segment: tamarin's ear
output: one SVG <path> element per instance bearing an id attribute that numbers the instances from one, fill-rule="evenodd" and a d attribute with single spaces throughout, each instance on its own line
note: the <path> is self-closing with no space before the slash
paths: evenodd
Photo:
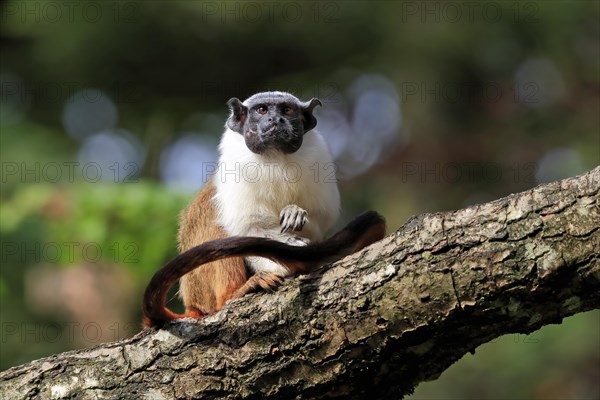
<path id="1" fill-rule="evenodd" d="M 302 109 L 302 113 L 304 128 L 305 133 L 314 128 L 317 124 L 317 119 L 312 115 L 313 109 L 317 106 L 322 106 L 321 100 L 314 98 L 306 102 L 300 103 Z"/>
<path id="2" fill-rule="evenodd" d="M 232 130 L 241 134 L 243 134 L 243 126 L 247 116 L 247 109 L 238 98 L 231 98 L 227 103 L 230 109 L 231 114 L 226 123 L 227 127 Z"/>

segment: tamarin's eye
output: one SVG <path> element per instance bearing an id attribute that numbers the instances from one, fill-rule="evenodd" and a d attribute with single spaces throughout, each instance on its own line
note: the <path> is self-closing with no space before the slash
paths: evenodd
<path id="1" fill-rule="evenodd" d="M 283 109 L 284 114 L 289 115 L 293 114 L 294 110 L 293 108 L 289 106 L 285 106 Z"/>
<path id="2" fill-rule="evenodd" d="M 266 114 L 267 112 L 267 107 L 265 106 L 259 106 L 256 110 L 256 112 L 262 115 Z"/>

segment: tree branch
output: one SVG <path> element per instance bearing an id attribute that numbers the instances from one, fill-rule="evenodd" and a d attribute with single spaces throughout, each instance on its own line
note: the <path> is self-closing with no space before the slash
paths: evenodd
<path id="1" fill-rule="evenodd" d="M 433 379 L 457 360 L 481 344 L 508 333 L 528 333 L 573 314 L 600 307 L 600 166 L 585 175 L 545 185 L 485 204 L 451 212 L 427 214 L 411 218 L 402 228 L 360 253 L 349 257 L 310 276 L 291 280 L 275 293 L 260 293 L 229 303 L 222 312 L 199 321 L 186 320 L 169 325 L 165 330 L 146 330 L 127 340 L 104 344 L 96 348 L 59 354 L 7 370 L 0 375 L 0 398 L 142 398 L 165 399 L 198 397 L 215 398 L 316 398 L 324 396 L 350 398 L 397 398 L 407 394 L 421 381 Z"/>

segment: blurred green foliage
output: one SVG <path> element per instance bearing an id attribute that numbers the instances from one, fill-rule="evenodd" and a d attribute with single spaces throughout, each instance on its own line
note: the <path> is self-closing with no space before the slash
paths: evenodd
<path id="1" fill-rule="evenodd" d="M 3 217 L 0 233 L 7 236 L 26 237 L 31 230 L 38 232 L 39 238 L 45 240 L 52 237 L 53 243 L 65 243 L 72 241 L 79 243 L 93 243 L 105 251 L 88 254 L 78 249 L 69 252 L 67 246 L 63 249 L 66 256 L 72 253 L 73 257 L 56 257 L 56 266 L 61 267 L 84 262 L 90 259 L 108 263 L 136 264 L 144 279 L 152 275 L 156 268 L 156 264 L 175 254 L 176 217 L 179 211 L 184 208 L 189 200 L 189 196 L 167 192 L 159 184 L 148 182 L 138 182 L 130 185 L 101 184 L 85 186 L 81 184 L 65 185 L 51 185 L 45 184 L 27 185 L 15 192 L 14 196 L 0 206 Z M 114 244 L 133 244 L 126 252 Z M 9 254 L 11 249 L 7 246 Z M 18 258 L 13 262 L 19 262 Z"/>
<path id="2" fill-rule="evenodd" d="M 164 151 L 190 131 L 216 142 L 227 114 L 225 101 L 232 96 L 243 98 L 259 90 L 289 90 L 303 98 L 319 96 L 327 109 L 336 108 L 353 120 L 353 84 L 366 74 L 384 77 L 395 87 L 402 123 L 396 144 L 388 146 L 373 169 L 341 184 L 345 219 L 368 207 L 384 213 L 392 230 L 413 214 L 453 209 L 529 188 L 539 182 L 583 172 L 599 164 L 600 142 L 600 4 L 594 1 L 554 2 L 332 1 L 276 3 L 191 1 L 113 2 L 82 1 L 68 2 L 10 1 L 1 3 L 1 66 L 0 155 L 2 167 L 1 222 L 0 321 L 2 325 L 0 365 L 2 369 L 45 355 L 130 335 L 138 330 L 140 295 L 151 273 L 176 253 L 176 217 L 193 195 L 164 187 Z M 420 386 L 413 398 L 598 398 L 599 318 L 598 311 L 567 319 L 562 325 L 543 328 L 526 344 L 522 336 L 510 336 L 485 345 L 456 364 L 437 381 Z M 125 129 L 144 149 L 135 175 L 125 184 L 118 179 L 90 180 L 78 170 L 85 137 L 66 133 L 66 114 L 74 94 L 92 87 L 108 94 L 116 111 L 114 128 Z M 59 179 L 51 179 L 49 166 L 58 166 Z M 71 177 L 67 163 L 78 163 Z M 75 111 L 84 120 L 98 117 Z"/>
<path id="3" fill-rule="evenodd" d="M 140 328 L 138 311 L 144 283 L 148 281 L 157 268 L 176 254 L 176 233 L 177 215 L 189 200 L 189 196 L 165 191 L 159 184 L 148 182 L 137 182 L 133 184 L 87 184 L 53 185 L 41 183 L 24 185 L 0 205 L 0 240 L 2 244 L 2 273 L 0 277 L 0 294 L 2 333 L 2 368 L 55 352 L 84 345 L 96 344 L 102 338 L 116 339 L 136 332 Z M 94 316 L 81 322 L 68 308 L 56 307 L 45 312 L 24 291 L 33 289 L 26 284 L 27 270 L 36 279 L 41 270 L 29 267 L 38 265 L 54 268 L 71 268 L 81 266 L 123 268 L 134 276 L 136 283 L 130 293 L 126 293 L 127 303 L 118 304 L 125 312 L 126 319 L 120 320 L 118 312 L 98 329 Z M 83 301 L 83 298 L 71 298 L 57 285 L 56 296 L 61 296 L 60 301 Z M 124 289 L 128 286 L 116 280 L 121 277 L 115 274 L 115 287 Z M 102 285 L 95 285 L 94 289 L 106 294 Z M 104 330 L 103 334 L 95 333 L 96 329 Z"/>

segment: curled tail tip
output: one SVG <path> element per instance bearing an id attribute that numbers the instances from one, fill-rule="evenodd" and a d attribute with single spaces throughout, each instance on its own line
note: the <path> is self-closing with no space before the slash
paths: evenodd
<path id="1" fill-rule="evenodd" d="M 159 329 L 163 327 L 168 320 L 158 317 L 160 318 L 150 316 L 148 313 L 144 312 L 142 320 L 142 324 L 144 328 L 157 328 Z"/>
<path id="2" fill-rule="evenodd" d="M 151 328 L 156 326 L 156 325 L 149 317 L 145 316 L 144 316 L 142 320 L 142 327 L 145 328 Z"/>

